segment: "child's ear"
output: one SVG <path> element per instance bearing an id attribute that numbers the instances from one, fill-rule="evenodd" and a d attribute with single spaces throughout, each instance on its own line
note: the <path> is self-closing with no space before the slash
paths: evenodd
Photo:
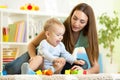
<path id="1" fill-rule="evenodd" d="M 46 31 L 45 33 L 46 37 L 49 37 L 49 31 Z"/>

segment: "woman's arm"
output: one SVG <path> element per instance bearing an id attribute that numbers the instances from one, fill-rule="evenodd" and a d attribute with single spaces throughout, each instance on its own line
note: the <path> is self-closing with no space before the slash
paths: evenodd
<path id="1" fill-rule="evenodd" d="M 35 37 L 28 45 L 28 52 L 30 57 L 32 57 L 36 56 L 36 48 L 39 44 L 41 41 L 42 40 L 46 38 L 45 35 L 44 31 L 43 31 Z"/>
<path id="2" fill-rule="evenodd" d="M 87 69 L 87 73 L 90 74 L 94 74 L 99 73 L 100 69 L 98 62 L 99 61 L 95 61 L 91 68 Z"/>

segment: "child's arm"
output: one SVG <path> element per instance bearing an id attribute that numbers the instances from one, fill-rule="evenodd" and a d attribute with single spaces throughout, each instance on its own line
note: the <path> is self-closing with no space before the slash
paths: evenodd
<path id="1" fill-rule="evenodd" d="M 38 48 L 38 55 L 44 56 L 43 57 L 51 62 L 53 62 L 54 59 L 56 59 L 56 57 L 52 55 L 52 54 L 49 50 L 49 46 L 47 45 L 48 43 L 47 44 L 45 40 L 41 41 L 41 42 Z"/>

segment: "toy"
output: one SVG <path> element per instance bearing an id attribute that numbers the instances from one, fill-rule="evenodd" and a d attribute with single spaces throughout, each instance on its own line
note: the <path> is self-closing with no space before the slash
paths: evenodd
<path id="1" fill-rule="evenodd" d="M 78 70 L 71 70 L 71 72 L 69 73 L 74 74 L 78 74 Z"/>
<path id="2" fill-rule="evenodd" d="M 0 8 L 9 8 L 5 5 L 0 5 Z"/>
<path id="3" fill-rule="evenodd" d="M 65 74 L 70 74 L 71 70 L 65 70 Z"/>
<path id="4" fill-rule="evenodd" d="M 49 69 L 47 70 L 42 70 L 44 71 L 39 70 L 35 72 L 37 76 L 38 75 L 52 75 L 54 73 Z"/>
<path id="5" fill-rule="evenodd" d="M 42 75 L 42 71 L 40 70 L 39 70 L 35 72 L 37 75 Z"/>
<path id="6" fill-rule="evenodd" d="M 39 6 L 29 3 L 30 4 L 25 4 L 25 5 L 20 7 L 20 10 L 29 10 L 38 11 L 39 10 Z"/>
<path id="7" fill-rule="evenodd" d="M 1 75 L 7 75 L 7 73 L 4 69 L 1 73 Z"/>
<path id="8" fill-rule="evenodd" d="M 47 70 L 42 71 L 43 74 L 46 75 L 52 75 L 54 73 L 49 69 Z"/>
<path id="9" fill-rule="evenodd" d="M 65 70 L 65 74 L 87 74 L 87 71 L 85 70 Z"/>

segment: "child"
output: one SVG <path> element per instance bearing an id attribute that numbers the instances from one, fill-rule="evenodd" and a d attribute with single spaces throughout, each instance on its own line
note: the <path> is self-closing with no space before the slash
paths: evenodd
<path id="1" fill-rule="evenodd" d="M 74 64 L 84 65 L 86 63 L 82 60 L 78 60 L 76 59 L 67 51 L 66 50 L 64 44 L 60 41 L 62 41 L 65 30 L 65 28 L 63 24 L 58 20 L 54 18 L 50 18 L 52 19 L 47 20 L 44 26 L 44 30 L 46 37 L 46 39 L 42 40 L 38 47 L 37 55 L 38 55 L 42 56 L 44 60 L 44 64 L 43 68 L 39 68 L 41 69 L 45 69 L 44 70 L 48 69 L 52 70 L 53 73 L 58 74 L 60 73 L 64 66 L 66 62 L 69 62 L 71 64 L 75 63 Z M 35 70 L 33 70 L 30 68 L 28 63 L 23 63 L 22 67 L 21 68 L 21 73 L 24 74 L 29 74 L 34 73 Z M 37 65 L 39 66 L 34 66 L 37 68 L 42 65 L 40 64 Z"/>

